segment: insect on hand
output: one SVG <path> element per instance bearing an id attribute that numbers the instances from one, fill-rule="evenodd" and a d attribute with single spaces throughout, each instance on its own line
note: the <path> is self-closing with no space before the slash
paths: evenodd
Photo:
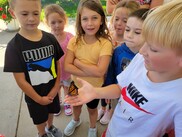
<path id="1" fill-rule="evenodd" d="M 74 81 L 72 81 L 68 90 L 68 95 L 73 96 L 79 95 L 78 94 L 78 89 L 74 83 Z"/>

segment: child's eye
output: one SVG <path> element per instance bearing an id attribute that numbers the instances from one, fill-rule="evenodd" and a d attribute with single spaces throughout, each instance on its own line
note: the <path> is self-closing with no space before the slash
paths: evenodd
<path id="1" fill-rule="evenodd" d="M 63 21 L 59 21 L 59 23 L 63 23 Z"/>
<path id="2" fill-rule="evenodd" d="M 116 18 L 115 21 L 118 21 L 120 19 Z"/>
<path id="3" fill-rule="evenodd" d="M 50 23 L 53 25 L 56 23 L 54 21 Z"/>
<path id="4" fill-rule="evenodd" d="M 29 14 L 24 13 L 21 15 L 26 16 Z"/>
<path id="5" fill-rule="evenodd" d="M 82 18 L 82 20 L 86 21 L 88 19 L 86 18 Z"/>
<path id="6" fill-rule="evenodd" d="M 158 52 L 158 51 L 150 47 L 150 50 L 153 52 Z"/>
<path id="7" fill-rule="evenodd" d="M 38 16 L 40 14 L 36 13 L 34 15 Z"/>
<path id="8" fill-rule="evenodd" d="M 95 16 L 94 18 L 93 16 L 93 19 L 97 19 L 99 18 Z"/>
<path id="9" fill-rule="evenodd" d="M 127 23 L 127 20 L 124 19 L 123 22 L 126 23 Z"/>
<path id="10" fill-rule="evenodd" d="M 140 35 L 142 33 L 140 32 L 135 32 L 135 34 Z"/>
<path id="11" fill-rule="evenodd" d="M 159 52 L 157 50 L 153 48 L 150 44 L 147 44 L 148 48 L 149 46 L 150 51 L 155 52 Z"/>
<path id="12" fill-rule="evenodd" d="M 125 29 L 125 31 L 129 32 L 130 30 L 129 29 Z"/>

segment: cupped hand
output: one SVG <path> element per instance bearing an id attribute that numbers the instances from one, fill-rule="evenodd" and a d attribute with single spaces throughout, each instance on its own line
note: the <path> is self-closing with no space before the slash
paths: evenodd
<path id="1" fill-rule="evenodd" d="M 84 104 L 89 102 L 96 98 L 96 93 L 95 89 L 92 85 L 85 81 L 79 78 L 77 78 L 78 82 L 81 82 L 79 83 L 83 86 L 82 87 L 78 89 L 78 95 L 76 96 L 70 96 L 68 95 L 66 96 L 64 101 L 69 104 L 73 106 L 76 106 Z"/>

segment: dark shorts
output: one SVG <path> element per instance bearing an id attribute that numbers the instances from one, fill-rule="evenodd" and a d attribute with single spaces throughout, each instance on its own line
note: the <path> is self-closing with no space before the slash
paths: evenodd
<path id="1" fill-rule="evenodd" d="M 41 105 L 35 102 L 28 103 L 27 101 L 27 105 L 29 112 L 30 116 L 32 119 L 34 124 L 37 125 L 45 122 L 49 119 L 48 118 L 49 113 L 58 113 L 60 110 L 60 106 L 58 94 L 54 99 L 52 103 L 48 105 Z"/>
<path id="2" fill-rule="evenodd" d="M 93 109 L 97 108 L 97 107 L 99 103 L 99 99 L 95 99 L 91 101 L 86 104 L 88 108 Z"/>

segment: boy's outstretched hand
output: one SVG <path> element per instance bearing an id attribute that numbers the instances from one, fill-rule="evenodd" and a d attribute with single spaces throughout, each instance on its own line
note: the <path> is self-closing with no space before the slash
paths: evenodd
<path id="1" fill-rule="evenodd" d="M 67 95 L 64 100 L 64 102 L 69 104 L 73 106 L 76 106 L 84 104 L 89 102 L 96 98 L 96 93 L 95 89 L 92 85 L 85 81 L 81 79 L 77 78 L 77 80 L 81 83 L 82 87 L 78 89 L 78 95 L 76 96 L 71 96 Z"/>

